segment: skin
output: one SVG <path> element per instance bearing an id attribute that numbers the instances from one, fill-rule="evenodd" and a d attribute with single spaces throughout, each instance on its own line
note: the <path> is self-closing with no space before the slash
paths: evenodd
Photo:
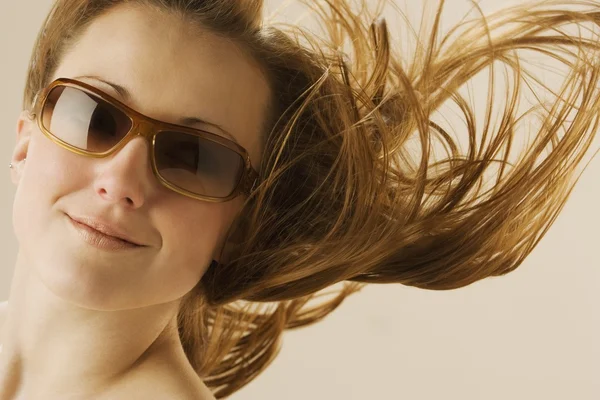
<path id="1" fill-rule="evenodd" d="M 194 288 L 222 246 L 224 234 L 244 202 L 241 197 L 225 203 L 209 203 L 188 198 L 164 188 L 153 176 L 148 157 L 148 143 L 139 136 L 111 157 L 103 159 L 86 158 L 59 147 L 45 137 L 24 111 L 17 122 L 17 141 L 12 158 L 12 181 L 17 185 L 12 222 L 20 245 L 6 316 L 0 365 L 0 399 L 58 399 L 213 398 L 187 361 L 177 332 L 176 315 L 182 297 Z M 162 12 L 122 4 L 95 20 L 65 55 L 53 77 L 98 76 L 127 88 L 133 94 L 127 104 L 141 113 L 160 120 L 177 123 L 180 118 L 194 116 L 219 124 L 249 151 L 255 169 L 261 158 L 259 140 L 271 92 L 259 68 L 230 41 L 195 29 Z M 111 252 L 95 248 L 82 240 L 71 226 L 65 213 L 104 217 L 125 228 L 148 246 L 133 251 Z M 95 80 L 81 79 L 116 97 L 118 92 Z M 192 125 L 218 134 L 212 126 Z"/>

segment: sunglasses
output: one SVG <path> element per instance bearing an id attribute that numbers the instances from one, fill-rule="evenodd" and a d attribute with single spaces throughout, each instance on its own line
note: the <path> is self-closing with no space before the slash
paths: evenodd
<path id="1" fill-rule="evenodd" d="M 146 116 L 134 110 L 123 103 L 92 86 L 80 81 L 59 77 L 37 95 L 34 101 L 33 114 L 41 131 L 51 140 L 62 147 L 80 155 L 96 158 L 107 157 L 116 152 L 137 136 L 145 137 L 150 143 L 150 157 L 153 173 L 162 185 L 180 194 L 199 200 L 214 202 L 222 202 L 230 200 L 241 194 L 248 195 L 254 190 L 258 180 L 258 174 L 251 165 L 248 152 L 235 142 L 214 133 L 159 121 Z"/>

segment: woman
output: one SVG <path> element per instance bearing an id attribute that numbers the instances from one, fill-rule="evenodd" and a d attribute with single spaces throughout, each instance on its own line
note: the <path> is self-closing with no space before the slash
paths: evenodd
<path id="1" fill-rule="evenodd" d="M 598 121 L 598 39 L 563 33 L 563 26 L 598 24 L 598 5 L 577 12 L 528 5 L 462 25 L 466 32 L 449 45 L 435 42 L 436 24 L 422 56 L 406 67 L 400 55 L 392 53 L 386 23 L 339 0 L 316 10 L 329 28 L 329 42 L 261 23 L 262 1 L 182 0 L 57 0 L 38 36 L 30 65 L 10 170 L 16 189 L 13 224 L 20 245 L 6 316 L 0 361 L 0 399 L 224 398 L 254 379 L 274 359 L 283 330 L 321 320 L 364 282 L 397 283 L 428 289 L 453 289 L 514 270 L 539 240 L 566 200 L 580 161 L 589 149 Z M 549 54 L 568 67 L 564 84 L 553 101 L 533 111 L 544 118 L 526 155 L 509 162 L 513 136 L 523 128 L 516 105 L 518 86 L 507 97 L 501 125 L 484 129 L 493 139 L 479 148 L 472 113 L 457 88 L 497 60 L 515 69 L 517 84 L 528 74 L 516 55 L 518 49 L 533 49 Z M 468 153 L 462 156 L 449 134 L 430 117 L 448 99 L 462 107 L 470 140 Z M 453 153 L 435 165 L 429 158 L 430 139 L 439 137 Z M 338 282 L 348 282 L 334 299 L 312 305 L 313 294 Z M 485 171 L 500 163 L 496 183 L 489 192 L 480 187 Z M 422 143 L 419 149 L 408 145 L 412 133 Z M 341 51 L 350 37 L 354 52 Z M 553 149 L 537 163 L 546 146 Z"/>

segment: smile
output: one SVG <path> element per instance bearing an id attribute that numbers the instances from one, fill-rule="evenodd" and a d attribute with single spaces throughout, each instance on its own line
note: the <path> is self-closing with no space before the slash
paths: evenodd
<path id="1" fill-rule="evenodd" d="M 85 224 L 68 217 L 70 223 L 75 229 L 83 240 L 87 243 L 97 248 L 104 250 L 114 251 L 139 248 L 144 246 L 141 246 L 123 239 L 103 233 Z"/>

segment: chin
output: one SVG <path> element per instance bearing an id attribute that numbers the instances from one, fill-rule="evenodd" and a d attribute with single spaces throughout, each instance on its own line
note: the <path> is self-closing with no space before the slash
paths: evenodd
<path id="1" fill-rule="evenodd" d="M 60 234 L 55 230 L 47 228 L 47 234 L 41 235 L 28 231 L 19 240 L 20 267 L 28 270 L 28 275 L 36 288 L 46 289 L 49 293 L 64 301 L 75 304 L 81 307 L 100 310 L 119 309 L 123 300 L 119 293 L 119 266 L 108 261 L 89 249 L 82 248 L 81 244 L 68 235 Z"/>

